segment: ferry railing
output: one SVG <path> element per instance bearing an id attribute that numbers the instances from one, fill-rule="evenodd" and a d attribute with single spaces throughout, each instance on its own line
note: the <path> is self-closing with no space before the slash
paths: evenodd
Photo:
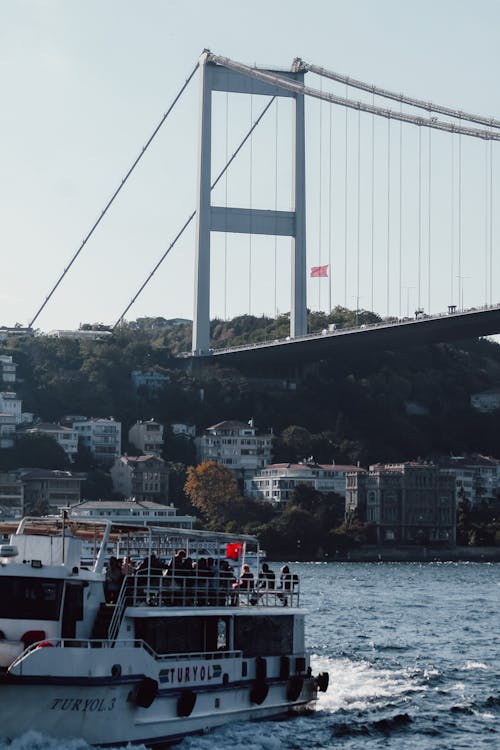
<path id="1" fill-rule="evenodd" d="M 26 656 L 43 647 L 92 649 L 99 648 L 126 648 L 143 649 L 157 661 L 171 661 L 203 659 L 207 661 L 216 661 L 234 658 L 239 658 L 243 655 L 241 650 L 227 650 L 223 649 L 215 651 L 201 652 L 171 653 L 163 654 L 156 652 L 144 639 L 120 639 L 113 642 L 106 639 L 85 639 L 51 638 L 30 645 L 19 655 L 13 661 L 9 667 L 11 669 L 21 664 L 22 672 L 22 663 Z"/>
<path id="2" fill-rule="evenodd" d="M 294 578 L 274 588 L 267 582 L 238 582 L 230 571 L 217 571 L 212 575 L 190 571 L 167 571 L 162 575 L 141 575 L 140 571 L 125 578 L 113 612 L 108 631 L 109 638 L 113 640 L 117 637 L 125 608 L 131 606 L 143 606 L 210 607 L 241 606 L 250 607 L 259 606 L 272 607 L 291 606 L 298 607 L 300 603 L 300 582 Z"/>

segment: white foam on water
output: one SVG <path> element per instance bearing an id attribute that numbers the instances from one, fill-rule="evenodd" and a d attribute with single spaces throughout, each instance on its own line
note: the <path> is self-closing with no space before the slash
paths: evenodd
<path id="1" fill-rule="evenodd" d="M 335 712 L 342 709 L 347 710 L 363 710 L 387 703 L 389 700 L 400 699 L 409 693 L 422 692 L 429 688 L 422 682 L 425 678 L 424 673 L 407 670 L 394 670 L 378 668 L 366 661 L 352 661 L 348 659 L 326 659 L 322 657 L 311 657 L 311 664 L 314 675 L 319 671 L 327 671 L 330 676 L 329 687 L 326 693 L 320 693 L 317 705 L 317 709 L 330 712 Z M 414 678 L 422 676 L 421 681 Z"/>
<path id="2" fill-rule="evenodd" d="M 61 739 L 57 739 L 34 730 L 30 730 L 21 736 L 10 741 L 4 739 L 0 739 L 0 750 L 93 750 L 93 746 L 89 745 L 86 741 L 80 738 Z M 134 746 L 134 750 L 146 750 L 145 746 Z"/>
<path id="3" fill-rule="evenodd" d="M 178 745 L 179 750 L 283 750 L 288 746 L 290 722 L 281 722 L 265 721 L 267 722 L 236 723 L 212 731 L 205 735 L 187 738 Z"/>
<path id="4" fill-rule="evenodd" d="M 4 739 L 0 741 L 0 750 L 4 750 L 8 747 L 8 750 L 90 750 L 91 746 L 82 739 L 56 739 L 34 730 L 30 730 L 21 736 L 10 741 Z"/>
<path id="5" fill-rule="evenodd" d="M 466 661 L 462 669 L 466 671 L 475 670 L 488 670 L 488 666 L 485 664 L 480 662 L 470 661 Z"/>

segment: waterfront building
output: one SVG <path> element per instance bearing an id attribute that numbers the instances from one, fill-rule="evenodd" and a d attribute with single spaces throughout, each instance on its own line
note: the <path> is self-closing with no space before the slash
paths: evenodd
<path id="1" fill-rule="evenodd" d="M 413 462 L 394 464 L 377 464 L 369 467 L 368 471 L 364 470 L 348 473 L 346 479 L 346 518 L 353 517 L 373 527 L 377 544 L 456 544 L 456 498 L 454 477 L 439 469 L 436 465 Z"/>
<path id="2" fill-rule="evenodd" d="M 478 454 L 465 456 L 452 456 L 440 459 L 438 463 L 441 469 L 454 477 L 455 481 L 457 494 L 463 492 L 472 507 L 484 501 L 489 502 L 497 499 L 500 487 L 500 460 Z"/>
<path id="3" fill-rule="evenodd" d="M 257 430 L 252 419 L 247 424 L 234 420 L 228 420 L 216 424 L 206 429 L 203 435 L 195 440 L 199 462 L 214 461 L 236 472 L 241 473 L 245 476 L 265 467 L 271 461 L 272 451 L 273 433 L 272 429 Z"/>
<path id="4" fill-rule="evenodd" d="M 24 487 L 22 482 L 14 472 L 0 472 L 0 521 L 20 520 L 24 515 Z"/>
<path id="5" fill-rule="evenodd" d="M 124 455 L 116 459 L 111 469 L 111 476 L 114 491 L 126 497 L 132 497 L 139 501 L 155 501 L 167 503 L 168 499 L 168 470 L 164 460 L 155 455 L 131 456 Z"/>
<path id="6" fill-rule="evenodd" d="M 164 438 L 164 426 L 152 419 L 147 421 L 138 421 L 129 429 L 128 436 L 128 440 L 135 448 L 143 453 L 160 456 L 163 450 Z"/>
<path id="7" fill-rule="evenodd" d="M 85 477 L 80 474 L 76 474 L 69 471 L 38 469 L 20 469 L 16 471 L 16 475 L 22 482 L 24 489 L 24 501 L 28 513 L 32 513 L 34 509 L 46 512 L 59 514 L 62 509 L 80 502 L 81 498 L 81 487 Z"/>
<path id="8" fill-rule="evenodd" d="M 41 434 L 49 436 L 57 442 L 65 452 L 71 462 L 73 462 L 76 456 L 78 448 L 78 435 L 75 429 L 57 424 L 41 422 L 26 430 L 24 434 L 33 435 Z"/>
<path id="9" fill-rule="evenodd" d="M 278 506 L 282 507 L 286 505 L 299 485 L 307 485 L 324 494 L 335 493 L 345 498 L 346 492 L 346 475 L 350 472 L 361 471 L 358 467 L 352 465 L 320 464 L 313 462 L 300 462 L 298 463 L 282 463 L 270 464 L 245 480 L 245 494 L 250 497 L 266 500 Z"/>

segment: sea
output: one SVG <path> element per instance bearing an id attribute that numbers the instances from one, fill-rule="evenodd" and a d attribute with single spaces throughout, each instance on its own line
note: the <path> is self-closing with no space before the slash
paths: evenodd
<path id="1" fill-rule="evenodd" d="M 306 638 L 314 674 L 325 671 L 331 676 L 328 691 L 320 695 L 315 712 L 288 720 L 233 724 L 202 736 L 187 738 L 176 747 L 180 750 L 435 750 L 500 750 L 500 564 L 496 563 L 289 563 L 291 570 L 300 576 L 302 604 L 307 608 Z M 32 730 L 1 750 L 88 750 L 84 740 L 55 741 Z"/>

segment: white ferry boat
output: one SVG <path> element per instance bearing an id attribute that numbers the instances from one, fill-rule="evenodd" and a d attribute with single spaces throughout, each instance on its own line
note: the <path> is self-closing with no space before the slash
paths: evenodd
<path id="1" fill-rule="evenodd" d="M 230 722 L 278 717 L 311 707 L 319 690 L 327 690 L 328 674 L 312 675 L 304 642 L 304 612 L 300 607 L 300 586 L 294 581 L 283 588 L 233 588 L 233 573 L 224 563 L 208 576 L 196 571 L 186 576 L 174 566 L 159 570 L 157 558 L 170 556 L 181 548 L 188 553 L 190 544 L 215 537 L 201 532 L 65 520 L 25 518 L 11 531 L 10 542 L 0 547 L 0 737 L 11 741 L 32 728 L 54 738 L 80 738 L 97 747 L 133 744 L 162 745 Z M 142 536 L 147 562 L 137 573 L 125 577 L 113 603 L 106 602 L 104 565 L 109 542 L 120 542 L 123 550 L 128 538 Z M 92 568 L 81 567 L 81 547 L 84 540 L 100 541 L 100 551 Z M 257 545 L 252 537 L 238 537 L 246 546 Z M 217 542 L 224 543 L 224 535 L 218 535 Z"/>

